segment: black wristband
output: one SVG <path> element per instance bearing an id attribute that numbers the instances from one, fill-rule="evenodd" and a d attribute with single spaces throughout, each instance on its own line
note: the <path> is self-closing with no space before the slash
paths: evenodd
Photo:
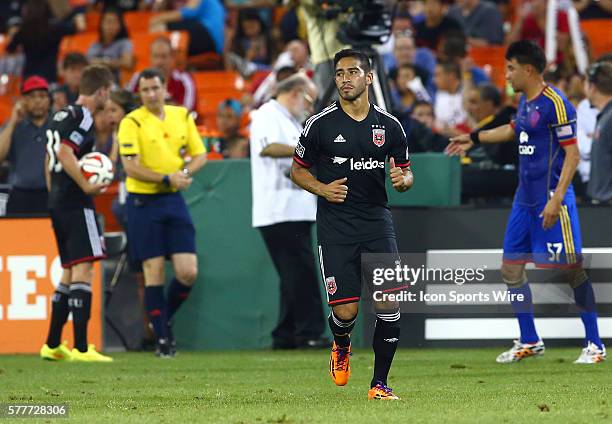
<path id="1" fill-rule="evenodd" d="M 164 175 L 162 180 L 163 184 L 164 184 L 168 187 L 170 187 L 171 186 L 169 177 L 168 175 Z"/>
<path id="2" fill-rule="evenodd" d="M 475 131 L 474 131 L 470 133 L 470 138 L 475 145 L 480 144 L 479 136 L 479 132 Z"/>

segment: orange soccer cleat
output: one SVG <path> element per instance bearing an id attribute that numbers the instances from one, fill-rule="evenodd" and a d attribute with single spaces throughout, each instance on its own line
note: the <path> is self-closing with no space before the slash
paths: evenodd
<path id="1" fill-rule="evenodd" d="M 368 399 L 370 400 L 374 399 L 381 400 L 399 400 L 400 398 L 393 393 L 392 389 L 388 387 L 382 382 L 377 382 L 377 384 L 368 391 Z"/>
<path id="2" fill-rule="evenodd" d="M 334 341 L 330 356 L 329 370 L 331 378 L 337 386 L 343 386 L 347 384 L 350 376 L 350 366 L 351 346 L 345 347 L 337 347 Z"/>

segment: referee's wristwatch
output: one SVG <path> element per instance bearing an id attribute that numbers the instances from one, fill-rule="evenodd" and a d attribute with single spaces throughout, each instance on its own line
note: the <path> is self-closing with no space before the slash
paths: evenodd
<path id="1" fill-rule="evenodd" d="M 184 168 L 180 171 L 187 177 L 191 177 L 191 172 L 188 168 Z"/>

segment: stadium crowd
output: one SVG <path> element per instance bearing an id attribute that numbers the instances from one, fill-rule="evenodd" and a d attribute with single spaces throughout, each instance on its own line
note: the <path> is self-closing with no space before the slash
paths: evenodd
<path id="1" fill-rule="evenodd" d="M 331 20 L 322 13 L 336 2 L 308 0 L 282 2 L 271 0 L 15 0 L 0 2 L 0 120 L 4 126 L 0 138 L 0 181 L 21 192 L 44 190 L 43 175 L 26 175 L 19 169 L 44 156 L 31 154 L 44 146 L 19 142 L 29 134 L 39 134 L 50 121 L 41 118 L 75 100 L 80 78 L 86 64 L 104 64 L 113 71 L 117 88 L 105 108 L 94 115 L 98 149 L 117 161 L 118 151 L 116 133 L 121 117 L 137 106 L 136 83 L 140 71 L 151 65 L 161 70 L 167 81 L 169 101 L 192 110 L 211 159 L 249 157 L 249 114 L 275 95 L 276 84 L 296 73 L 304 73 L 316 83 L 321 103 L 331 77 L 330 58 L 344 45 L 336 37 L 344 12 Z M 391 110 L 405 128 L 411 152 L 442 152 L 452 136 L 510 122 L 519 98 L 504 81 L 504 48 L 510 41 L 532 39 L 544 47 L 546 43 L 546 0 L 500 0 L 495 3 L 482 0 L 431 0 L 409 1 L 386 1 L 392 13 L 391 35 L 386 43 L 375 46 L 389 81 Z M 578 140 L 582 158 L 574 184 L 581 201 L 607 202 L 611 199 L 588 199 L 587 188 L 590 177 L 591 146 L 597 113 L 585 98 L 579 57 L 580 45 L 572 36 L 572 11 L 578 12 L 587 60 L 611 60 L 609 44 L 605 21 L 612 18 L 611 1 L 580 0 L 560 3 L 555 29 L 556 51 L 546 74 L 547 81 L 561 89 L 578 109 Z M 462 159 L 462 195 L 465 202 L 508 201 L 516 186 L 516 145 L 473 148 Z M 48 93 L 49 104 L 40 93 Z"/>

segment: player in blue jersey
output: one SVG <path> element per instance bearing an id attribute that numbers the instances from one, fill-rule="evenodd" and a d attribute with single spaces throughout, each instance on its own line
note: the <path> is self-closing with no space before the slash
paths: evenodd
<path id="1" fill-rule="evenodd" d="M 563 278 L 573 289 L 576 303 L 579 308 L 586 335 L 585 347 L 575 363 L 597 363 L 606 359 L 606 352 L 599 336 L 594 296 L 592 286 L 582 266 L 580 228 L 574 193 L 571 183 L 579 161 L 579 153 L 576 142 L 576 115 L 574 107 L 560 91 L 544 82 L 542 74 L 546 66 L 546 58 L 540 47 L 529 41 L 518 41 L 509 46 L 506 53 L 507 67 L 506 77 L 515 91 L 522 93 L 515 119 L 508 125 L 452 138 L 446 153 L 458 154 L 479 143 L 494 143 L 518 141 L 519 164 L 519 183 L 505 234 L 502 277 L 511 293 L 524 296 L 515 296 L 512 305 L 520 327 L 520 340 L 516 340 L 513 347 L 497 357 L 497 363 L 512 363 L 525 358 L 544 354 L 545 347 L 535 328 L 531 293 L 525 271 L 525 263 L 533 262 L 540 268 L 558 268 Z"/>

